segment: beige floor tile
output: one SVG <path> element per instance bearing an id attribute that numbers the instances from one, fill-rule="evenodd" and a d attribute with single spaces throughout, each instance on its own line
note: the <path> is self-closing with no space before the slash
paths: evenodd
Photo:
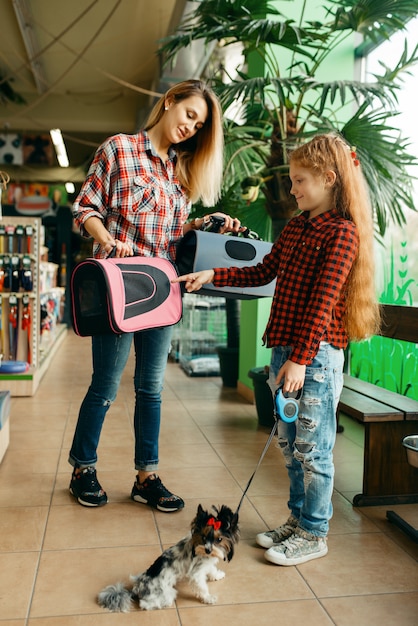
<path id="1" fill-rule="evenodd" d="M 0 581 L 0 624 L 1 620 L 24 619 L 27 615 L 35 578 L 39 556 L 39 552 L 22 552 L 18 553 L 1 553 Z"/>
<path id="2" fill-rule="evenodd" d="M 149 507 L 139 507 L 134 502 L 122 503 L 110 503 L 105 506 L 93 509 L 89 507 L 82 507 L 74 502 L 71 506 L 52 506 L 48 522 L 44 546 L 44 550 L 57 550 L 81 548 L 98 548 L 112 546 L 130 546 L 134 547 L 155 544 L 160 546 L 152 511 Z"/>
<path id="3" fill-rule="evenodd" d="M 15 480 L 15 476 L 21 475 L 38 474 L 55 474 L 60 453 L 61 438 L 60 434 L 57 438 L 58 444 L 54 447 L 51 443 L 51 447 L 43 447 L 41 438 L 32 441 L 33 447 L 18 446 L 20 432 L 16 435 L 12 434 L 11 439 L 11 443 L 2 462 L 1 469 L 1 478 L 8 482 Z M 30 436 L 27 434 L 23 435 L 29 444 Z M 51 437 L 46 437 L 47 441 L 51 442 Z M 24 464 L 22 464 L 22 454 L 25 460 Z"/>
<path id="4" fill-rule="evenodd" d="M 298 567 L 306 581 L 317 597 L 321 598 L 356 595 L 387 594 L 402 592 L 413 592 L 418 591 L 417 565 L 415 561 L 386 536 L 380 533 L 361 533 L 344 535 L 329 535 L 329 551 L 326 557 L 308 562 Z"/>
<path id="5" fill-rule="evenodd" d="M 16 448 L 22 450 L 37 448 L 58 448 L 61 444 L 65 426 L 64 422 L 59 428 L 50 428 L 48 424 L 44 422 L 42 417 L 38 418 L 39 422 L 37 427 L 33 427 L 33 423 L 28 427 L 17 425 L 13 414 L 11 417 L 11 434 L 10 449 Z"/>
<path id="6" fill-rule="evenodd" d="M 190 499 L 198 499 L 203 497 L 216 503 L 221 499 L 227 504 L 230 502 L 238 502 L 242 492 L 237 483 L 226 468 L 223 465 L 202 467 L 199 465 L 192 466 L 185 468 L 178 467 L 173 468 L 167 467 L 162 462 L 160 475 L 164 483 L 168 485 L 171 491 L 178 494 L 185 499 L 186 503 Z"/>
<path id="7" fill-rule="evenodd" d="M 330 616 L 338 626 L 370 626 L 375 624 L 385 626 L 416 626 L 418 610 L 418 592 L 408 592 L 383 595 L 371 595 L 322 599 L 322 604 Z"/>
<path id="8" fill-rule="evenodd" d="M 44 536 L 47 518 L 49 510 L 47 506 L 41 507 L 32 506 L 34 507 L 7 507 L 0 510 L 0 552 L 27 552 L 40 550 Z"/>
<path id="9" fill-rule="evenodd" d="M 232 446 L 228 444 L 214 444 L 214 448 L 224 463 L 230 467 L 238 465 L 248 464 L 248 468 L 251 470 L 250 475 L 257 465 L 264 449 L 264 445 L 257 445 L 255 442 L 246 444 L 242 443 L 240 445 Z M 274 446 L 270 446 L 265 455 L 263 461 L 263 465 L 268 465 L 272 464 L 276 465 L 281 462 L 278 452 Z"/>
<path id="10" fill-rule="evenodd" d="M 272 497 L 284 495 L 289 496 L 289 482 L 287 472 L 280 457 L 276 457 L 273 455 L 267 460 L 263 460 L 262 465 L 258 468 L 247 493 L 249 497 L 271 495 Z M 228 468 L 231 473 L 240 485 L 242 489 L 245 489 L 258 464 L 258 459 L 251 464 L 245 465 L 233 465 Z"/>
<path id="11" fill-rule="evenodd" d="M 46 506 L 50 504 L 51 496 L 55 478 L 55 474 L 42 474 L 42 481 L 36 474 L 20 473 L 16 473 L 12 480 L 6 476 L 6 480 L 2 480 L 0 495 L 0 507 L 33 506 Z"/>
<path id="12" fill-rule="evenodd" d="M 339 493 L 334 491 L 332 502 L 333 506 L 333 516 L 330 522 L 330 534 L 365 533 L 369 533 L 378 532 L 378 528 L 376 524 L 363 513 L 364 509 L 355 508 Z"/>
<path id="13" fill-rule="evenodd" d="M 158 546 L 145 546 L 133 551 L 133 547 L 44 551 L 41 557 L 30 615 L 30 617 L 37 617 L 63 615 L 91 614 L 101 612 L 96 600 L 98 592 L 105 586 L 120 581 L 129 582 L 129 574 L 135 574 L 147 568 L 159 554 L 160 550 Z"/>
<path id="14" fill-rule="evenodd" d="M 145 612 L 143 610 L 139 616 L 139 611 L 134 611 L 130 614 L 120 613 L 110 613 L 103 610 L 99 613 L 84 615 L 75 615 L 60 617 L 49 617 L 33 618 L 28 620 L 28 626 L 138 626 L 139 623 L 142 626 L 181 626 L 181 623 L 175 610 L 154 611 Z M 20 626 L 20 624 L 13 622 L 9 626 Z"/>
<path id="15" fill-rule="evenodd" d="M 365 517 L 373 522 L 380 531 L 384 533 L 389 537 L 398 545 L 405 549 L 407 553 L 418 561 L 418 543 L 412 541 L 410 537 L 405 533 L 395 524 L 389 521 L 386 515 L 388 510 L 395 512 L 401 518 L 410 525 L 413 529 L 418 530 L 418 504 L 406 504 L 402 505 L 388 505 L 384 507 L 364 507 L 359 509 Z"/>
<path id="16" fill-rule="evenodd" d="M 312 626 L 331 626 L 333 623 L 319 603 L 314 600 L 295 601 L 246 603 L 235 605 L 210 607 L 210 610 L 203 608 L 180 608 L 179 613 L 182 626 L 219 626 L 229 626 L 233 624 L 240 624 L 240 626 L 254 626 L 254 624 L 266 625 L 271 624 L 308 624 Z"/>

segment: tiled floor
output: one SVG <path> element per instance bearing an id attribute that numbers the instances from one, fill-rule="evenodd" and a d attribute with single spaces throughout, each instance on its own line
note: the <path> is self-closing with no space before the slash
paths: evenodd
<path id="1" fill-rule="evenodd" d="M 361 487 L 361 428 L 349 419 L 344 420 L 345 432 L 338 435 L 335 452 L 336 478 L 328 556 L 297 567 L 282 568 L 267 563 L 253 541 L 256 533 L 287 519 L 287 478 L 279 452 L 272 443 L 243 503 L 240 516 L 242 538 L 232 562 L 224 566 L 227 578 L 209 585 L 218 596 L 217 606 L 201 605 L 183 585 L 176 606 L 168 610 L 125 614 L 111 614 L 97 607 L 96 594 L 102 587 L 145 569 L 162 550 L 185 535 L 199 502 L 208 507 L 223 503 L 235 508 L 264 446 L 269 430 L 257 426 L 255 407 L 242 400 L 234 390 L 223 389 L 219 378 L 188 378 L 176 363 L 169 362 L 164 393 L 160 474 L 168 486 L 186 499 L 185 510 L 171 515 L 157 512 L 128 499 L 133 480 L 131 411 L 133 399 L 130 367 L 126 371 L 120 393 L 106 420 L 99 451 L 98 473 L 111 501 L 105 508 L 89 509 L 77 505 L 68 492 L 70 470 L 67 459 L 78 408 L 90 376 L 90 341 L 69 333 L 33 398 L 12 398 L 10 444 L 0 468 L 0 626 L 105 626 L 139 624 L 146 626 L 181 626 L 292 624 L 353 626 L 416 626 L 418 622 L 418 546 L 385 519 L 386 507 L 353 508 L 349 500 Z M 418 505 L 390 506 L 416 528 L 418 524 Z"/>

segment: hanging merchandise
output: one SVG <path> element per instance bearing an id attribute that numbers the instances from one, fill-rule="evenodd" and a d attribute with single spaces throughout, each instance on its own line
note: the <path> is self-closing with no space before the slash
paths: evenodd
<path id="1" fill-rule="evenodd" d="M 9 348 L 10 360 L 16 360 L 17 352 L 18 325 L 18 297 L 14 294 L 10 294 L 9 301 Z"/>
<path id="2" fill-rule="evenodd" d="M 28 294 L 24 294 L 22 298 L 22 307 L 23 305 L 22 315 L 21 328 L 23 332 L 26 332 L 27 336 L 27 362 L 30 363 L 32 362 L 31 357 L 31 313 L 30 298 Z"/>
<path id="3" fill-rule="evenodd" d="M 19 254 L 23 253 L 23 244 L 24 228 L 21 224 L 16 226 L 15 234 L 17 241 L 17 251 Z"/>
<path id="4" fill-rule="evenodd" d="M 28 255 L 24 255 L 22 259 L 22 264 L 20 272 L 20 279 L 21 285 L 24 291 L 29 292 L 33 290 L 33 279 L 32 264 L 31 259 Z"/>
<path id="5" fill-rule="evenodd" d="M 10 262 L 11 264 L 11 281 L 10 288 L 12 292 L 18 292 L 20 285 L 20 260 L 17 255 L 13 255 Z"/>
<path id="6" fill-rule="evenodd" d="M 27 254 L 31 253 L 32 240 L 33 234 L 33 226 L 28 224 L 25 228 L 26 236 L 26 250 Z"/>
<path id="7" fill-rule="evenodd" d="M 5 228 L 6 232 L 7 242 L 7 250 L 9 254 L 13 254 L 14 248 L 14 242 L 15 226 L 10 224 L 7 224 Z"/>
<path id="8" fill-rule="evenodd" d="M 5 275 L 4 265 L 4 261 L 3 257 L 0 257 L 0 292 L 2 292 L 4 287 Z"/>
<path id="9" fill-rule="evenodd" d="M 4 224 L 0 223 L 0 253 L 4 253 L 4 248 L 5 232 L 5 228 Z M 1 216 L 0 218 L 1 220 Z"/>

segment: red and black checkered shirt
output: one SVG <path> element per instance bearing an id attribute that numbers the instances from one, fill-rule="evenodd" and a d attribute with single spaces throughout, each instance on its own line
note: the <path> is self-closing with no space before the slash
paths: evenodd
<path id="1" fill-rule="evenodd" d="M 281 346 L 293 346 L 291 360 L 298 363 L 309 365 L 317 353 L 321 341 L 327 342 L 338 348 L 346 347 L 348 340 L 343 321 L 345 306 L 344 288 L 358 249 L 358 233 L 354 223 L 341 217 L 335 209 L 310 219 L 307 212 L 295 217 L 288 223 L 269 254 L 264 257 L 263 262 L 251 267 L 237 268 L 216 268 L 213 284 L 217 286 L 255 286 L 267 284 L 277 277 L 277 281 L 269 319 L 265 332 L 264 339 L 268 347 Z"/>
<path id="2" fill-rule="evenodd" d="M 132 243 L 134 255 L 162 257 L 175 261 L 175 244 L 183 236 L 183 226 L 190 212 L 191 205 L 175 173 L 175 152 L 172 148 L 165 164 L 154 151 L 146 130 L 133 135 L 118 134 L 106 140 L 97 151 L 85 181 L 74 205 L 73 215 L 82 235 L 89 236 L 84 227 L 85 220 L 95 215 L 100 218 L 111 235 L 121 241 Z M 101 258 L 107 256 L 102 246 L 95 242 L 93 249 L 94 257 Z"/>

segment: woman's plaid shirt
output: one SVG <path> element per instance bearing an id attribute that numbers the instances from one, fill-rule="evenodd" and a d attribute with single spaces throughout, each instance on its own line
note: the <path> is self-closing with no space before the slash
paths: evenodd
<path id="1" fill-rule="evenodd" d="M 298 363 L 309 365 L 317 353 L 321 341 L 327 342 L 338 348 L 346 347 L 348 340 L 343 321 L 345 307 L 344 288 L 358 250 L 358 233 L 354 223 L 341 217 L 335 209 L 310 219 L 307 212 L 295 217 L 288 223 L 269 254 L 264 257 L 263 262 L 251 267 L 239 268 L 216 268 L 213 284 L 217 286 L 255 286 L 267 284 L 277 277 L 276 286 L 269 319 L 264 337 L 268 347 L 281 346 L 293 346 L 291 360 Z"/>
<path id="2" fill-rule="evenodd" d="M 183 189 L 175 173 L 175 151 L 170 149 L 168 161 L 164 164 L 154 150 L 145 130 L 133 135 L 118 134 L 106 140 L 97 151 L 85 181 L 74 205 L 73 212 L 74 218 L 83 236 L 89 236 L 83 225 L 89 217 L 96 216 L 103 220 L 105 227 L 115 239 L 133 244 L 134 255 L 162 257 L 175 261 L 175 244 L 183 236 L 183 225 L 189 215 L 191 206 Z M 106 254 L 102 247 L 95 241 L 92 254 L 97 258 L 104 258 Z"/>

